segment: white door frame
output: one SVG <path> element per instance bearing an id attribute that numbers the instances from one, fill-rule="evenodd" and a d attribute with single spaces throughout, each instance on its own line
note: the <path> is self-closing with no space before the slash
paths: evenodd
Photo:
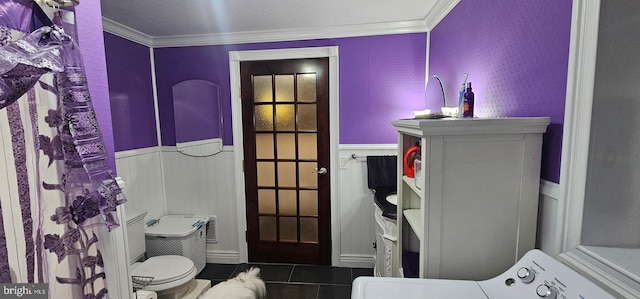
<path id="1" fill-rule="evenodd" d="M 333 266 L 340 266 L 340 233 L 341 223 L 338 198 L 338 174 L 339 167 L 338 150 L 339 140 L 338 135 L 339 131 L 338 121 L 339 117 L 338 108 L 339 99 L 338 84 L 338 46 L 328 47 L 298 48 L 267 50 L 235 51 L 229 51 L 229 57 L 231 88 L 231 96 L 234 156 L 236 191 L 237 215 L 239 251 L 239 263 L 248 263 L 248 247 L 245 233 L 247 228 L 246 215 L 245 181 L 243 170 L 244 153 L 241 98 L 240 61 L 274 60 L 329 57 L 329 85 L 330 163 L 329 167 L 330 175 L 331 217 L 331 260 Z"/>
<path id="2" fill-rule="evenodd" d="M 570 47 L 564 120 L 560 185 L 562 189 L 563 198 L 559 201 L 556 226 L 556 242 L 555 247 L 559 253 L 569 251 L 580 245 L 587 174 L 592 107 L 596 62 L 600 4 L 600 0 L 573 0 L 572 13 Z"/>

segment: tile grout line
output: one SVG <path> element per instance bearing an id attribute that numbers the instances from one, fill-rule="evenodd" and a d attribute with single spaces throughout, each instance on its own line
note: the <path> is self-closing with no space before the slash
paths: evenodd
<path id="1" fill-rule="evenodd" d="M 303 265 L 290 264 L 290 272 L 285 281 L 265 281 L 265 284 L 281 285 L 275 289 L 285 288 L 283 290 L 289 289 L 289 287 L 297 286 L 309 296 L 303 299 L 323 299 L 320 294 L 329 295 L 332 293 L 335 295 L 340 296 L 339 298 L 349 298 L 354 278 L 357 274 L 354 268 L 348 267 L 344 267 L 344 270 L 341 270 L 337 273 L 348 273 L 348 279 L 344 283 L 339 280 L 328 280 L 323 282 L 319 281 L 314 281 L 314 279 L 294 282 L 292 281 L 294 272 L 296 271 L 298 267 L 305 268 Z M 243 269 L 243 266 L 250 266 L 250 264 L 237 264 L 230 268 L 232 272 L 228 275 L 230 280 L 239 271 Z M 314 296 L 313 290 L 312 287 L 316 287 L 316 291 Z M 303 269 L 303 274 L 306 273 L 306 269 Z M 330 272 L 334 274 L 335 270 Z M 321 291 L 324 287 L 325 291 Z"/>
<path id="2" fill-rule="evenodd" d="M 230 273 L 228 278 L 226 279 L 231 279 L 238 269 L 238 268 L 240 265 L 241 264 L 236 264 L 236 266 L 232 272 Z"/>
<path id="3" fill-rule="evenodd" d="M 292 266 L 291 271 L 289 276 L 287 280 L 287 282 L 291 282 L 291 277 L 292 279 L 293 272 L 296 266 L 295 264 L 293 265 Z"/>
<path id="4" fill-rule="evenodd" d="M 354 276 L 353 272 L 353 268 L 349 268 L 350 270 L 350 282 L 351 286 L 353 284 Z"/>
<path id="5" fill-rule="evenodd" d="M 273 284 L 277 284 L 298 285 L 311 285 L 326 286 L 345 287 L 349 287 L 352 285 L 347 284 L 333 283 L 329 283 L 309 282 L 292 282 L 272 281 L 265 281 L 265 283 Z"/>

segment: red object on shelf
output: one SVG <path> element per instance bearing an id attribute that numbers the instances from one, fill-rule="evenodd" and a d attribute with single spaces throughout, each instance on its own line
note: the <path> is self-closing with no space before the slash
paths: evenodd
<path id="1" fill-rule="evenodd" d="M 405 151 L 403 163 L 404 167 L 404 172 L 406 176 L 410 178 L 414 178 L 415 174 L 415 160 L 419 157 L 417 156 L 421 147 L 417 144 L 416 144 L 410 147 Z"/>

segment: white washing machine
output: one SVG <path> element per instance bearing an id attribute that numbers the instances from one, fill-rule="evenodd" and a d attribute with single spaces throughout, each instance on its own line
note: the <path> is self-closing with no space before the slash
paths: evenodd
<path id="1" fill-rule="evenodd" d="M 433 279 L 365 277 L 359 277 L 353 282 L 351 299 L 386 299 L 390 298 L 409 299 L 433 299 L 437 298 L 458 299 L 525 299 L 529 298 L 572 299 L 614 299 L 615 297 L 557 260 L 540 251 L 534 249 L 525 254 L 515 265 L 501 275 L 485 281 L 476 281 Z"/>

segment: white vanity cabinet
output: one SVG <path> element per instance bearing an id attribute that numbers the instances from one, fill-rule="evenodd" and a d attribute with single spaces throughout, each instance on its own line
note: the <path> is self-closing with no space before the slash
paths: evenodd
<path id="1" fill-rule="evenodd" d="M 539 195 L 542 136 L 550 122 L 548 117 L 521 118 L 448 118 L 444 119 L 400 120 L 391 122 L 398 132 L 398 249 L 394 257 L 398 266 L 394 271 L 394 276 L 403 276 L 403 251 L 417 252 L 419 256 L 418 265 L 419 278 L 432 278 L 482 280 L 491 278 L 505 271 L 535 246 Z M 421 147 L 422 174 L 417 180 L 404 175 L 403 160 L 404 152 L 417 141 Z"/>

